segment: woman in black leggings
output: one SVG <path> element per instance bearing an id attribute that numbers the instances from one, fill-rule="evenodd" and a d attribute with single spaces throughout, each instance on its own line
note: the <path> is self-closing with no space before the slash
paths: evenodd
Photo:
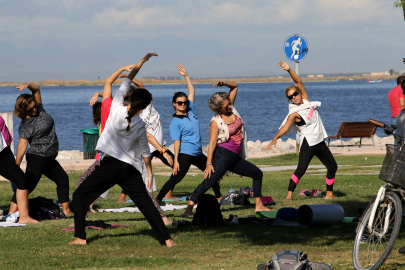
<path id="1" fill-rule="evenodd" d="M 9 180 L 16 186 L 16 198 L 18 203 L 19 209 L 19 224 L 34 223 L 39 223 L 37 220 L 33 219 L 29 216 L 28 199 L 28 183 L 26 177 L 24 173 L 19 166 L 16 165 L 15 161 L 14 156 L 10 148 L 11 143 L 13 139 L 5 123 L 4 119 L 0 115 L 0 175 Z"/>
<path id="2" fill-rule="evenodd" d="M 74 193 L 72 202 L 75 222 L 75 233 L 76 239 L 68 244 L 86 245 L 85 218 L 88 207 L 98 196 L 108 189 L 117 184 L 127 191 L 129 196 L 133 200 L 147 220 L 156 234 L 160 243 L 169 247 L 175 244 L 171 238 L 160 216 L 149 195 L 141 174 L 141 159 L 145 161 L 149 176 L 148 187 L 152 186 L 152 171 L 150 153 L 147 141 L 145 123 L 138 117 L 141 110 L 145 109 L 152 99 L 152 95 L 146 89 L 136 89 L 130 86 L 131 81 L 138 72 L 144 63 L 157 54 L 150 53 L 145 56 L 132 70 L 115 95 L 107 122 L 98 142 L 96 148 L 100 156 L 101 162 L 79 187 Z"/>
<path id="3" fill-rule="evenodd" d="M 29 194 L 33 191 L 37 185 L 43 174 L 56 183 L 58 199 L 62 206 L 63 211 L 66 216 L 72 214 L 69 207 L 69 179 L 66 172 L 56 160 L 58 154 L 59 146 L 58 138 L 55 131 L 55 126 L 53 118 L 46 112 L 42 104 L 41 92 L 39 87 L 32 83 L 28 83 L 16 88 L 21 90 L 29 89 L 33 94 L 23 94 L 18 97 L 16 101 L 14 113 L 16 116 L 22 119 L 19 129 L 19 143 L 17 147 L 16 163 L 19 167 L 29 143 L 31 145 L 26 154 L 27 166 L 26 171 L 26 175 L 28 182 Z M 10 208 L 10 213 L 16 211 L 17 207 L 16 197 L 14 194 Z"/>
<path id="4" fill-rule="evenodd" d="M 229 93 L 223 92 L 218 92 L 212 95 L 208 102 L 210 110 L 215 113 L 210 122 L 210 142 L 208 148 L 208 155 L 206 167 L 204 174 L 205 180 L 196 188 L 191 197 L 184 215 L 193 215 L 192 209 L 199 199 L 208 189 L 219 181 L 228 170 L 240 175 L 249 177 L 253 179 L 253 190 L 255 201 L 255 212 L 262 211 L 269 211 L 271 210 L 264 206 L 261 197 L 263 173 L 258 167 L 247 161 L 247 141 L 246 132 L 242 118 L 237 111 L 234 106 L 235 101 L 238 89 L 238 84 L 231 82 L 219 82 L 213 86 L 225 86 L 230 88 Z"/>
<path id="5" fill-rule="evenodd" d="M 334 199 L 333 190 L 333 185 L 335 181 L 335 176 L 337 169 L 337 164 L 332 154 L 323 140 L 328 137 L 324 128 L 317 108 L 322 104 L 319 102 L 310 102 L 305 88 L 299 76 L 294 71 L 290 69 L 289 65 L 282 60 L 279 64 L 282 69 L 288 71 L 296 86 L 289 86 L 285 92 L 287 100 L 291 100 L 294 104 L 289 104 L 289 112 L 280 129 L 266 148 L 267 150 L 272 146 L 276 146 L 277 139 L 290 131 L 299 133 L 300 150 L 298 167 L 291 177 L 286 200 L 291 201 L 293 192 L 298 184 L 299 180 L 304 174 L 307 169 L 310 162 L 314 155 L 318 157 L 321 162 L 327 167 L 326 182 L 327 193 L 325 199 Z"/>
<path id="6" fill-rule="evenodd" d="M 199 120 L 194 113 L 194 103 L 195 91 L 190 79 L 185 69 L 181 64 L 176 67 L 180 70 L 178 73 L 186 78 L 189 96 L 182 92 L 177 92 L 173 98 L 173 105 L 176 111 L 176 113 L 172 116 L 174 117 L 170 125 L 170 132 L 172 139 L 174 142 L 174 159 L 173 172 L 169 180 L 163 186 L 157 198 L 160 202 L 163 198 L 167 199 L 178 199 L 172 196 L 172 191 L 176 185 L 185 177 L 191 165 L 194 165 L 202 171 L 206 169 L 207 158 L 202 152 L 202 144 L 200 134 Z M 217 199 L 221 198 L 219 183 L 217 182 L 212 186 Z"/>

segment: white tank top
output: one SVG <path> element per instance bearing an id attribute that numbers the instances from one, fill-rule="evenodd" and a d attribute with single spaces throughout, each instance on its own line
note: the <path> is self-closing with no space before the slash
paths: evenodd
<path id="1" fill-rule="evenodd" d="M 325 130 L 317 109 L 309 109 L 302 110 L 297 112 L 305 122 L 305 124 L 300 126 L 296 125 L 300 135 L 299 142 L 301 146 L 305 137 L 310 147 L 324 141 L 328 136 Z M 308 103 L 310 102 L 304 99 L 304 104 Z"/>

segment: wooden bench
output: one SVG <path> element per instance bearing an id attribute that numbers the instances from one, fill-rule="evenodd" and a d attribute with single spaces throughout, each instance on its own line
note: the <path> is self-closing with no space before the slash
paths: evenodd
<path id="1" fill-rule="evenodd" d="M 343 143 L 342 139 L 345 138 L 360 138 L 360 142 L 359 147 L 361 147 L 361 142 L 362 138 L 370 138 L 371 136 L 373 143 L 373 147 L 374 145 L 374 139 L 373 137 L 376 131 L 377 127 L 373 125 L 368 122 L 342 122 L 336 136 L 329 136 L 328 139 L 328 147 L 330 143 L 330 139 L 340 139 L 341 141 L 341 145 L 343 148 Z"/>

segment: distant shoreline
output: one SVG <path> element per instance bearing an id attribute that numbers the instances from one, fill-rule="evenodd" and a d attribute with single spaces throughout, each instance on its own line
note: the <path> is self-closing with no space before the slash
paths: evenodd
<path id="1" fill-rule="evenodd" d="M 271 83 L 292 82 L 292 78 L 282 78 L 270 77 L 268 78 L 238 78 L 216 79 L 194 79 L 191 81 L 195 84 L 211 84 L 215 83 L 219 81 L 233 81 L 239 83 Z M 337 81 L 360 80 L 391 80 L 396 79 L 399 75 L 385 76 L 372 76 L 347 76 L 333 77 L 311 78 L 306 77 L 300 78 L 305 82 Z M 46 81 L 33 82 L 41 86 L 83 86 L 104 85 L 105 80 L 93 81 L 82 80 L 76 81 L 52 81 L 50 80 Z M 186 84 L 185 80 L 168 80 L 146 79 L 139 79 L 143 84 L 147 85 L 182 84 Z M 22 82 L 0 82 L 0 87 L 7 87 L 18 86 L 22 84 Z M 121 84 L 123 80 L 116 80 L 115 85 Z"/>

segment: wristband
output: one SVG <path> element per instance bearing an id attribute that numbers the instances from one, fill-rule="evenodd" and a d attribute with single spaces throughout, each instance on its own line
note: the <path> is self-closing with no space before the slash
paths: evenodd
<path id="1" fill-rule="evenodd" d="M 160 154 L 161 154 L 165 153 L 168 149 L 164 146 L 163 146 L 161 151 L 160 149 Z"/>
<path id="2" fill-rule="evenodd" d="M 212 165 L 212 163 L 208 164 L 208 163 L 205 165 Z"/>

